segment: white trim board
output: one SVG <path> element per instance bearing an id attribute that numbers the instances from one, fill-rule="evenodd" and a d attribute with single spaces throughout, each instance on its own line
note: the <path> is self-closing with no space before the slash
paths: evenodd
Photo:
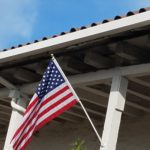
<path id="1" fill-rule="evenodd" d="M 42 41 L 21 47 L 15 48 L 15 49 L 2 52 L 0 52 L 0 63 L 7 62 L 7 61 L 16 60 L 25 57 L 41 53 L 50 51 L 56 52 L 58 48 L 63 48 L 67 46 L 71 46 L 71 45 L 99 38 L 117 33 L 145 26 L 150 24 L 150 11 L 147 11 L 147 12 L 136 14 L 132 16 L 130 16 L 117 20 L 111 21 L 107 23 L 98 25 L 94 27 L 86 28 L 88 29 L 81 30 L 61 36 L 55 37 L 57 38 L 53 38 L 43 41 Z"/>

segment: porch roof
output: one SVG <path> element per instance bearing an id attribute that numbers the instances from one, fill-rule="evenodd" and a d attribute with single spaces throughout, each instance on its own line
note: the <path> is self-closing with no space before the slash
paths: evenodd
<path id="1" fill-rule="evenodd" d="M 91 116 L 96 122 L 103 123 L 103 119 L 105 115 L 111 83 L 111 79 L 116 70 L 119 70 L 121 75 L 125 76 L 129 81 L 126 106 L 124 115 L 128 117 L 137 117 L 150 112 L 150 68 L 150 38 L 149 34 L 150 28 L 150 13 L 149 9 L 143 8 L 135 12 L 129 12 L 124 16 L 117 16 L 111 21 L 103 21 L 103 24 L 92 23 L 90 27 L 82 27 L 78 29 L 72 28 L 69 33 L 62 33 L 58 36 L 51 38 L 43 38 L 43 40 L 23 45 L 19 45 L 10 49 L 6 49 L 0 52 L 0 76 L 4 78 L 17 87 L 25 94 L 30 97 L 33 95 L 36 86 L 40 79 L 50 57 L 50 53 L 54 53 L 62 68 L 67 75 Z M 9 90 L 13 88 L 7 85 L 7 89 L 5 83 L 1 82 L 0 87 L 0 125 L 7 128 L 11 111 L 10 102 L 11 99 L 8 96 Z M 61 122 L 78 122 L 86 119 L 79 105 L 77 105 L 66 112 L 54 121 Z"/>

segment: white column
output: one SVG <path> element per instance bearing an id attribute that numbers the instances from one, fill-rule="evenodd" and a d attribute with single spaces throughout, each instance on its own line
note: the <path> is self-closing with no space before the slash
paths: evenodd
<path id="1" fill-rule="evenodd" d="M 19 92 L 15 90 L 13 91 L 11 91 L 9 97 L 13 98 L 12 99 L 11 104 L 12 108 L 12 112 L 9 125 L 6 138 L 4 148 L 4 150 L 13 150 L 13 149 L 10 144 L 10 142 L 14 134 L 14 133 L 21 123 L 23 118 L 23 112 L 25 111 L 24 107 L 26 107 L 26 101 L 21 99 L 20 96 Z"/>
<path id="2" fill-rule="evenodd" d="M 122 77 L 118 74 L 117 74 L 113 76 L 112 82 L 111 89 L 109 97 L 108 105 L 107 110 L 104 127 L 102 138 L 102 145 L 100 148 L 100 150 L 116 150 L 116 147 L 118 135 L 121 119 L 122 112 L 124 111 L 125 101 L 126 94 L 127 90 L 128 81 L 124 78 Z"/>

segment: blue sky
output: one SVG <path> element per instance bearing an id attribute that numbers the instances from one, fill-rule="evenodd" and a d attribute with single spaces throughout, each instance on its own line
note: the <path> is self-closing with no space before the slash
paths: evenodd
<path id="1" fill-rule="evenodd" d="M 120 15 L 125 13 L 130 10 L 136 10 L 140 8 L 150 6 L 150 0 L 23 0 L 25 1 L 19 0 L 0 0 L 0 49 L 7 48 L 16 45 L 21 44 L 32 41 L 36 39 L 40 39 L 45 36 L 53 35 L 59 33 L 63 31 L 68 31 L 72 27 L 78 27 L 83 25 L 87 25 L 93 22 L 98 22 L 104 19 L 113 17 L 116 15 Z"/>

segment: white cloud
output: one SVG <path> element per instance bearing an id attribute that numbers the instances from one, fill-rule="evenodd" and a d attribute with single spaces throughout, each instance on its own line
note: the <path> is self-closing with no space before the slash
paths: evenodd
<path id="1" fill-rule="evenodd" d="M 10 42 L 10 40 L 22 38 L 26 39 L 30 39 L 30 38 L 32 34 L 33 27 L 36 20 L 37 14 L 37 0 L 0 0 L 0 48 L 8 44 L 5 44 Z"/>

